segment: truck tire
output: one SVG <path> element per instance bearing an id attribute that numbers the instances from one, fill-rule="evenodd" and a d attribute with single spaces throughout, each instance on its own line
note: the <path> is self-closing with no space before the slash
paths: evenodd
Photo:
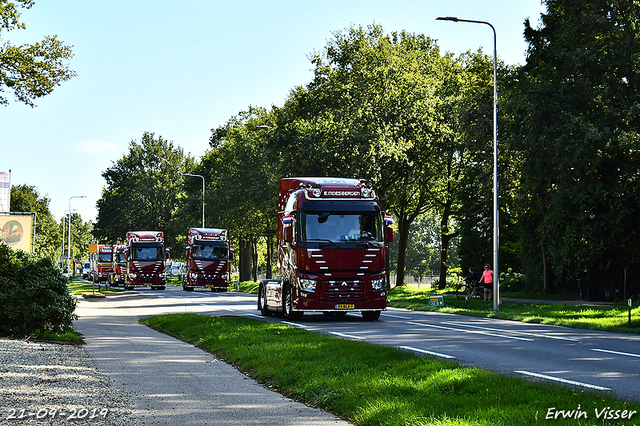
<path id="1" fill-rule="evenodd" d="M 258 296 L 257 307 L 260 312 L 262 316 L 269 316 L 270 314 L 266 304 L 266 286 L 263 282 L 259 286 Z"/>
<path id="2" fill-rule="evenodd" d="M 371 321 L 378 320 L 380 316 L 381 312 L 382 311 L 362 311 L 361 313 L 364 320 L 367 321 Z"/>
<path id="3" fill-rule="evenodd" d="M 301 317 L 304 313 L 293 311 L 292 302 L 291 285 L 285 285 L 283 297 L 282 301 L 283 305 L 282 310 L 283 316 L 288 319 L 297 319 Z"/>

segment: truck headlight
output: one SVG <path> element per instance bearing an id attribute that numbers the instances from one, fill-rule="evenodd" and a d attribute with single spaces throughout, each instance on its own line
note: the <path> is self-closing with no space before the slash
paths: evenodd
<path id="1" fill-rule="evenodd" d="M 137 278 L 137 274 L 135 273 L 129 273 L 129 278 L 135 280 Z"/>
<path id="2" fill-rule="evenodd" d="M 166 273 L 164 272 L 162 272 L 158 274 L 160 279 L 164 279 L 166 275 Z"/>
<path id="3" fill-rule="evenodd" d="M 379 278 L 381 279 L 375 279 L 371 281 L 371 285 L 373 290 L 378 291 L 383 290 L 384 286 L 384 278 Z"/>
<path id="4" fill-rule="evenodd" d="M 304 291 L 311 292 L 315 292 L 317 280 L 305 279 L 299 279 L 298 282 L 299 288 Z"/>
<path id="5" fill-rule="evenodd" d="M 196 280 L 198 277 L 198 273 L 196 272 L 192 272 L 191 271 L 190 276 L 192 280 Z"/>

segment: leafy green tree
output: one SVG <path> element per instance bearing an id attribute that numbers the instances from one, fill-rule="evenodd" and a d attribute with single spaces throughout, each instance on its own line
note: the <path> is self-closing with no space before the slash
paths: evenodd
<path id="1" fill-rule="evenodd" d="M 438 69 L 441 58 L 434 41 L 424 36 L 404 32 L 385 35 L 381 26 L 371 25 L 365 29 L 361 27 L 351 27 L 343 33 L 337 31 L 322 53 L 312 56 L 316 76 L 307 87 L 294 90 L 278 118 L 279 139 L 275 146 L 280 152 L 285 174 L 317 175 L 322 176 L 334 175 L 367 179 L 377 191 L 384 208 L 396 216 L 399 234 L 399 253 L 397 271 L 397 281 L 403 284 L 409 224 L 419 215 L 431 208 L 425 189 L 430 173 L 428 167 L 437 119 L 433 113 L 437 100 L 436 91 L 441 82 Z"/>
<path id="2" fill-rule="evenodd" d="M 13 92 L 17 101 L 21 102 L 33 107 L 35 99 L 49 94 L 62 82 L 70 79 L 76 75 L 75 71 L 70 70 L 66 62 L 73 57 L 71 46 L 66 46 L 55 36 L 45 36 L 43 40 L 34 44 L 26 44 L 18 46 L 11 45 L 10 42 L 0 43 L 0 104 L 8 105 L 7 96 L 1 94 L 8 90 Z M 34 4 L 34 0 L 0 0 L 0 41 L 2 41 L 2 32 L 26 28 L 25 24 L 20 21 L 20 13 L 16 5 L 28 9 Z"/>
<path id="3" fill-rule="evenodd" d="M 12 185 L 11 190 L 10 210 L 13 212 L 31 212 L 36 213 L 35 239 L 34 243 L 36 255 L 50 259 L 53 262 L 57 262 L 61 251 L 61 227 L 56 223 L 49 210 L 50 199 L 46 197 L 41 197 L 36 187 L 23 184 L 21 185 Z"/>
<path id="4" fill-rule="evenodd" d="M 205 177 L 209 190 L 207 200 L 207 213 L 214 226 L 230 229 L 230 236 L 237 242 L 241 281 L 257 279 L 258 261 L 258 238 L 264 238 L 266 245 L 266 269 L 267 277 L 271 277 L 275 241 L 277 189 L 280 177 L 272 159 L 272 154 L 268 149 L 269 131 L 267 124 L 270 113 L 263 109 L 252 107 L 229 120 L 225 125 L 213 130 L 210 141 L 211 149 L 202 157 L 200 166 L 194 170 Z M 261 129 L 257 126 L 267 126 Z"/>
<path id="5" fill-rule="evenodd" d="M 525 37 L 529 45 L 527 63 L 518 76 L 518 84 L 509 101 L 509 108 L 514 118 L 510 120 L 509 143 L 521 160 L 517 205 L 526 273 L 530 282 L 542 282 L 544 293 L 575 288 L 575 281 L 586 268 L 610 271 L 609 284 L 620 280 L 625 265 L 639 263 L 637 244 L 640 233 L 640 225 L 637 219 L 640 212 L 640 179 L 637 172 L 640 167 L 640 115 L 638 85 L 640 42 L 640 5 L 634 0 L 609 1 L 597 0 L 546 0 L 547 13 L 542 15 L 542 25 L 535 29 L 525 22 Z"/>
<path id="6" fill-rule="evenodd" d="M 171 247 L 176 241 L 176 236 L 182 233 L 172 222 L 177 211 L 183 190 L 183 178 L 182 174 L 194 168 L 195 160 L 188 155 L 184 155 L 183 149 L 164 139 L 160 135 L 157 139 L 153 133 L 145 132 L 139 142 L 132 140 L 129 146 L 129 152 L 101 174 L 106 179 L 106 185 L 97 203 L 98 213 L 93 235 L 101 241 L 113 243 L 125 239 L 126 232 L 136 230 L 157 230 L 164 231 L 167 246 Z"/>

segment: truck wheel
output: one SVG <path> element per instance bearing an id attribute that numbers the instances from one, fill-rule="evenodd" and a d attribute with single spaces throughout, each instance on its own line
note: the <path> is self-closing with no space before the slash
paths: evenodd
<path id="1" fill-rule="evenodd" d="M 284 290 L 283 305 L 283 316 L 288 319 L 296 319 L 301 317 L 302 313 L 294 311 L 293 312 L 292 303 L 291 286 L 287 285 Z"/>
<path id="2" fill-rule="evenodd" d="M 260 284 L 259 288 L 258 297 L 258 310 L 262 313 L 260 314 L 264 316 L 268 316 L 271 314 L 270 313 L 266 305 L 266 287 L 264 284 Z"/>
<path id="3" fill-rule="evenodd" d="M 382 311 L 362 311 L 361 313 L 364 320 L 369 321 L 371 321 L 378 320 L 380 316 L 381 312 Z"/>

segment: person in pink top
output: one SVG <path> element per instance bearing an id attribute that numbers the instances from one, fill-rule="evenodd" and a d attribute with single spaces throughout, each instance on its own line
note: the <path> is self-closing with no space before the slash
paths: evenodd
<path id="1" fill-rule="evenodd" d="M 491 300 L 493 283 L 493 272 L 491 269 L 489 264 L 486 264 L 482 275 L 481 281 L 484 287 L 484 300 L 486 301 Z"/>

